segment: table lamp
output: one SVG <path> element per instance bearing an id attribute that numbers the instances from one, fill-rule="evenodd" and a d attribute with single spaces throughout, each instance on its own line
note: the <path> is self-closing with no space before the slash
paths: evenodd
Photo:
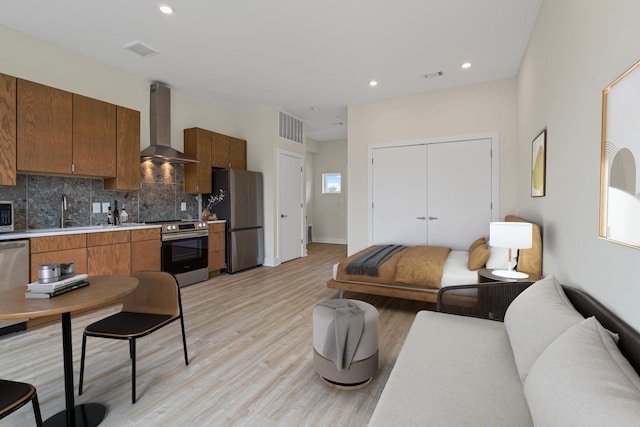
<path id="1" fill-rule="evenodd" d="M 532 224 L 521 222 L 490 222 L 490 233 L 489 242 L 491 247 L 508 248 L 508 269 L 504 270 L 494 270 L 491 272 L 493 275 L 510 279 L 523 279 L 528 277 L 528 274 L 516 271 L 513 271 L 512 258 L 512 249 L 527 249 L 532 247 Z"/>

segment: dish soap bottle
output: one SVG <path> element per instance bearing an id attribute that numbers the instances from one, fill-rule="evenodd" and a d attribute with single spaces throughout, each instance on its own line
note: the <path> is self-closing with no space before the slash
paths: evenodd
<path id="1" fill-rule="evenodd" d="M 124 204 L 120 213 L 120 222 L 122 223 L 126 223 L 128 220 L 128 214 L 125 209 Z"/>

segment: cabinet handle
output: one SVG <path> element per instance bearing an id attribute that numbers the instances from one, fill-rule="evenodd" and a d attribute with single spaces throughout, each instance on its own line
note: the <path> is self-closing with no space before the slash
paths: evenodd
<path id="1" fill-rule="evenodd" d="M 438 220 L 438 217 L 435 217 L 429 216 L 429 218 L 427 219 L 432 220 Z"/>
<path id="2" fill-rule="evenodd" d="M 416 219 L 422 220 L 426 220 L 426 217 L 422 216 L 418 216 L 420 217 L 416 217 Z"/>

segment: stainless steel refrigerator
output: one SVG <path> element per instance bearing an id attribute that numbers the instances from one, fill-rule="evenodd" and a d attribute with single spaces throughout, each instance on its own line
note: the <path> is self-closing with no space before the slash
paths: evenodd
<path id="1" fill-rule="evenodd" d="M 216 214 L 218 218 L 227 220 L 226 258 L 227 272 L 233 273 L 264 264 L 263 198 L 263 173 L 236 169 L 226 169 L 212 171 L 212 191 L 214 196 L 219 195 L 224 191 L 224 196 L 221 202 L 209 209 L 212 214 Z"/>

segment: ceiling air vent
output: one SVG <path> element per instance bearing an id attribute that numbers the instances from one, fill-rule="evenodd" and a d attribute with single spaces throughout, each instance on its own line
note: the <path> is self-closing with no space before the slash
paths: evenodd
<path id="1" fill-rule="evenodd" d="M 123 46 L 123 48 L 129 50 L 138 55 L 144 57 L 150 57 L 155 55 L 159 53 L 159 51 L 140 41 L 136 40 L 129 43 Z"/>
<path id="2" fill-rule="evenodd" d="M 303 144 L 303 122 L 300 120 L 281 111 L 279 113 L 279 137 L 295 142 Z"/>

